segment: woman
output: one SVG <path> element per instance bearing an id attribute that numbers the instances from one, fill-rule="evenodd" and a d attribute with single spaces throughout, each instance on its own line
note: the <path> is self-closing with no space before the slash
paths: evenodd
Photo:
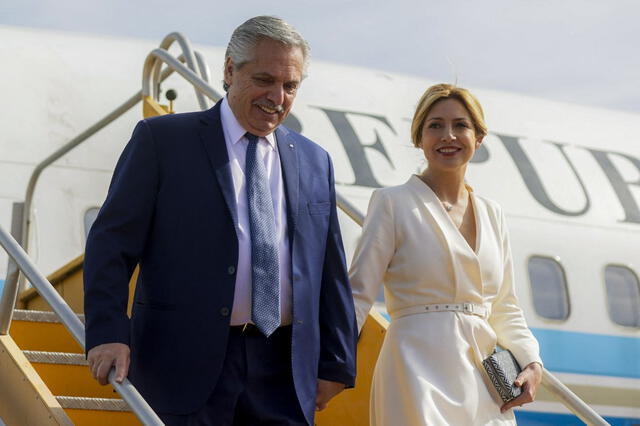
<path id="1" fill-rule="evenodd" d="M 481 106 L 469 91 L 447 84 L 431 86 L 422 96 L 413 119 L 411 132 L 414 145 L 422 150 L 429 166 L 420 176 L 414 175 L 403 185 L 374 191 L 350 271 L 359 329 L 363 324 L 381 286 L 384 282 L 386 306 L 392 319 L 375 368 L 371 398 L 370 415 L 372 425 L 457 425 L 514 424 L 515 420 L 512 408 L 533 400 L 542 375 L 538 344 L 527 327 L 514 292 L 512 262 L 504 215 L 496 203 L 476 195 L 464 181 L 467 165 L 487 133 Z M 523 369 L 515 383 L 523 390 L 521 397 L 503 405 L 480 363 L 495 350 L 496 345 L 510 349 Z"/>

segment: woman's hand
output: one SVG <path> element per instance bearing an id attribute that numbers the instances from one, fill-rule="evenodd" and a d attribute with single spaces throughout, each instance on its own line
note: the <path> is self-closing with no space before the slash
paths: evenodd
<path id="1" fill-rule="evenodd" d="M 532 362 L 523 369 L 516 379 L 514 385 L 520 387 L 522 391 L 521 395 L 509 402 L 504 404 L 501 408 L 501 412 L 503 413 L 512 408 L 528 403 L 534 402 L 537 390 L 542 380 L 542 366 L 536 362 Z"/>

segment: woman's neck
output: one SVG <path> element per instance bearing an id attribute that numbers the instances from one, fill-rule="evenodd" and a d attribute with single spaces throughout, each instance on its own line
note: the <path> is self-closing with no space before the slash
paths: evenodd
<path id="1" fill-rule="evenodd" d="M 468 196 L 468 191 L 467 191 L 464 179 L 464 170 L 460 171 L 460 170 L 449 172 L 435 171 L 427 168 L 419 177 L 429 186 L 442 202 L 451 203 L 449 204 L 454 205 L 459 201 Z"/>

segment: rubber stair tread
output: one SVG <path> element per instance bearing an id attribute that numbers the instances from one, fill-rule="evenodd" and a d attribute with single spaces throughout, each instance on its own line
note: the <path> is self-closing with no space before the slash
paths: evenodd
<path id="1" fill-rule="evenodd" d="M 82 397 L 60 396 L 56 396 L 57 400 L 64 409 L 73 409 L 96 410 L 111 411 L 132 412 L 129 406 L 123 399 L 99 398 Z"/>
<path id="2" fill-rule="evenodd" d="M 17 321 L 27 321 L 38 322 L 57 323 L 61 323 L 61 321 L 55 312 L 47 311 L 30 310 L 14 309 L 12 320 Z M 80 320 L 84 323 L 84 314 L 76 314 Z"/>
<path id="3" fill-rule="evenodd" d="M 87 366 L 88 364 L 84 354 L 65 352 L 55 352 L 39 351 L 23 350 L 23 353 L 28 360 L 33 363 L 61 364 L 72 365 Z"/>

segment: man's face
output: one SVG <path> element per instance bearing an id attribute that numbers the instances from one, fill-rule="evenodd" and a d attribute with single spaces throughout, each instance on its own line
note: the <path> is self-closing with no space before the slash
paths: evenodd
<path id="1" fill-rule="evenodd" d="M 226 58 L 224 73 L 225 82 L 229 85 L 227 94 L 230 107 L 239 123 L 248 131 L 259 136 L 265 136 L 273 132 L 278 125 L 283 122 L 290 110 L 302 78 L 304 60 L 302 50 L 297 47 L 289 47 L 271 39 L 263 39 L 258 42 L 254 49 L 254 56 L 253 60 L 236 69 L 230 58 Z"/>

